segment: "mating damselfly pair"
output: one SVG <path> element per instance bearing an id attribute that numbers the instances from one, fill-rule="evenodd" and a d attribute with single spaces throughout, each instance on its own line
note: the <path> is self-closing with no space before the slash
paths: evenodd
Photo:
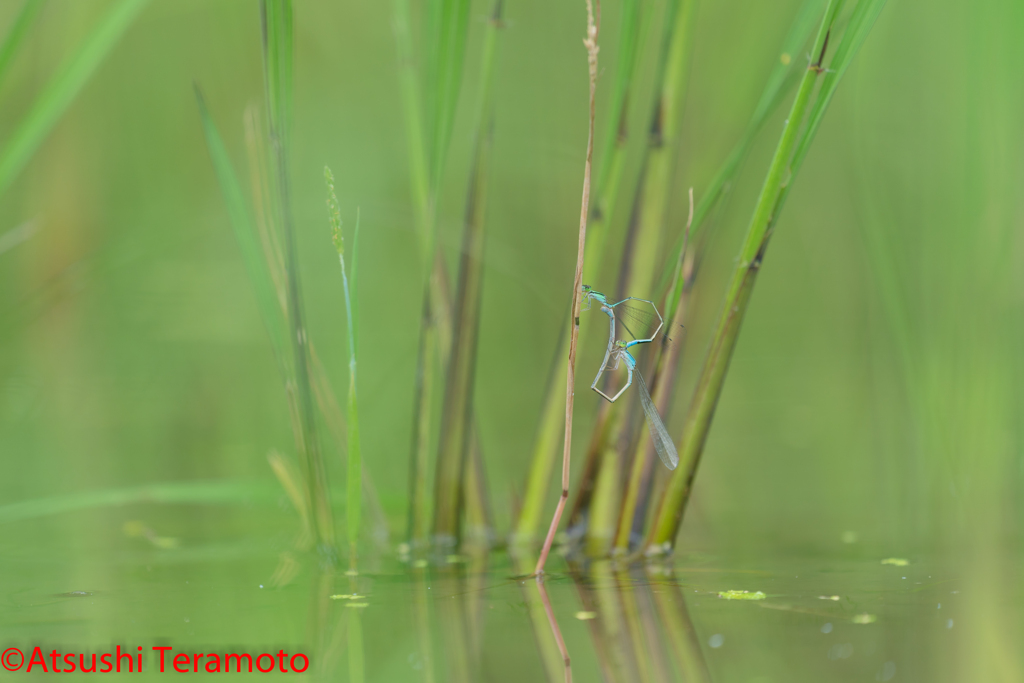
<path id="1" fill-rule="evenodd" d="M 664 321 L 653 302 L 635 297 L 628 297 L 616 303 L 610 303 L 605 295 L 584 284 L 582 290 L 583 310 L 589 310 L 594 301 L 609 318 L 609 339 L 602 364 L 592 384 L 591 388 L 611 403 L 617 401 L 632 384 L 635 373 L 641 404 L 652 440 L 659 457 L 668 469 L 675 469 L 678 464 L 678 454 L 651 396 L 645 381 L 636 367 L 636 361 L 628 349 L 636 346 L 654 341 L 664 326 Z M 610 395 L 597 386 L 605 371 L 616 371 L 624 362 L 628 379 L 615 395 Z M 616 323 L 617 319 L 633 340 L 627 341 L 616 338 Z M 630 302 L 646 304 L 650 308 L 638 306 Z"/>

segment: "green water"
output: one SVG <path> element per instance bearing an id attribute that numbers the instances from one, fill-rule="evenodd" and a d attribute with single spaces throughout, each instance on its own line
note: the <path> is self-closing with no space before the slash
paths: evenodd
<path id="1" fill-rule="evenodd" d="M 910 557 L 904 567 L 865 557 L 855 542 L 833 557 L 680 555 L 673 565 L 622 570 L 603 562 L 569 572 L 559 557 L 543 584 L 555 621 L 547 619 L 542 591 L 533 579 L 517 579 L 503 552 L 484 558 L 461 557 L 446 566 L 411 569 L 392 559 L 378 560 L 356 577 L 322 567 L 315 557 L 295 553 L 294 571 L 281 574 L 282 553 L 290 554 L 292 530 L 271 507 L 256 505 L 244 509 L 138 504 L 25 522 L 2 540 L 0 645 L 20 648 L 28 660 L 38 646 L 52 669 L 51 653 L 143 652 L 146 676 L 160 675 L 156 647 L 170 647 L 164 667 L 173 668 L 173 654 L 280 653 L 306 655 L 310 664 L 303 680 L 357 680 L 350 667 L 362 660 L 365 681 L 560 681 L 565 675 L 553 628 L 563 636 L 574 680 L 754 682 L 787 681 L 948 681 L 1019 680 L 1022 662 L 1012 625 L 1023 606 L 1019 568 L 989 567 L 998 584 L 981 580 L 969 562 Z M 147 529 L 176 538 L 177 548 L 155 548 L 153 540 L 125 533 L 125 522 L 143 521 Z M 763 592 L 762 600 L 727 600 L 717 594 L 728 590 Z M 296 674 L 276 672 L 273 677 L 295 679 Z M 213 660 L 199 659 L 201 672 Z"/>

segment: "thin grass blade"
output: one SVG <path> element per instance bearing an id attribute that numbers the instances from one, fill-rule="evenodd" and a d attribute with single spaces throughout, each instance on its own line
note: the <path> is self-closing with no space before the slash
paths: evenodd
<path id="1" fill-rule="evenodd" d="M 479 97 L 476 109 L 476 126 L 462 237 L 462 247 L 452 323 L 452 345 L 447 371 L 435 483 L 434 535 L 439 547 L 461 540 L 461 520 L 463 513 L 479 525 L 486 524 L 486 496 L 465 496 L 467 472 L 475 472 L 480 479 L 472 485 L 481 493 L 486 491 L 481 468 L 467 467 L 473 444 L 473 403 L 484 272 L 483 263 L 494 112 L 494 79 L 503 0 L 497 0 L 485 35 L 481 64 Z M 481 503 L 475 510 L 464 509 L 468 503 Z"/>
<path id="2" fill-rule="evenodd" d="M 318 429 L 310 372 L 309 334 L 306 330 L 294 216 L 291 206 L 289 163 L 292 102 L 293 54 L 294 50 L 292 0 L 261 0 L 261 11 L 265 90 L 270 118 L 270 139 L 273 156 L 277 217 L 284 239 L 291 351 L 294 361 L 294 375 L 302 436 L 303 459 L 314 517 L 314 526 L 321 552 L 332 562 L 335 554 L 334 520 L 332 515 L 326 470 L 317 433 Z"/>
<path id="3" fill-rule="evenodd" d="M 455 113 L 461 87 L 468 31 L 469 14 L 471 3 L 467 0 L 434 0 L 429 7 L 429 51 L 428 58 L 427 109 L 430 125 L 430 158 L 432 193 L 435 197 L 443 172 L 454 123 Z"/>
<path id="4" fill-rule="evenodd" d="M 746 157 L 758 133 L 768 118 L 780 105 L 786 92 L 790 89 L 802 72 L 802 51 L 818 23 L 825 0 L 805 0 L 797 14 L 783 42 L 778 60 L 770 73 L 755 109 L 745 129 L 730 154 L 712 179 L 695 207 L 692 222 L 692 236 L 699 244 L 703 226 L 711 211 L 725 194 L 742 162 Z M 672 283 L 665 308 L 666 319 L 671 319 L 683 285 L 676 277 L 676 265 L 681 258 L 684 237 L 681 232 L 677 237 L 658 285 L 654 291 L 661 292 Z"/>
<path id="5" fill-rule="evenodd" d="M 860 0 L 855 7 L 840 43 L 831 61 L 808 119 L 807 125 L 795 152 L 791 166 L 792 172 L 795 176 L 803 161 L 842 78 L 869 34 L 875 22 L 886 4 L 886 0 Z"/>
<path id="6" fill-rule="evenodd" d="M 21 171 L 102 61 L 149 0 L 121 0 L 110 8 L 79 49 L 62 66 L 42 92 L 0 153 L 0 194 L 6 191 L 13 180 Z"/>
<path id="7" fill-rule="evenodd" d="M 258 235 L 240 182 L 236 174 L 223 141 L 210 115 L 200 88 L 196 84 L 195 93 L 208 149 L 217 179 L 224 197 L 230 220 L 236 239 L 242 252 L 243 260 L 256 292 L 257 304 L 271 340 L 275 354 L 280 361 L 284 355 L 284 325 L 274 288 L 263 254 Z"/>
<path id="8" fill-rule="evenodd" d="M 824 69 L 824 60 L 829 39 L 843 0 L 829 0 L 811 52 L 814 61 L 806 68 L 760 193 L 726 297 L 712 345 L 704 364 L 693 401 L 684 426 L 682 446 L 684 463 L 673 475 L 663 494 L 660 505 L 647 539 L 648 552 L 662 553 L 671 549 L 678 531 L 726 375 L 750 296 L 778 215 L 780 205 L 793 181 L 791 165 L 800 136 L 801 127 L 808 115 L 812 94 L 818 77 Z"/>
<path id="9" fill-rule="evenodd" d="M 350 572 L 356 572 L 358 540 L 361 522 L 361 494 L 362 470 L 357 397 L 357 366 L 355 340 L 356 336 L 354 301 L 356 250 L 355 243 L 352 250 L 353 276 L 351 288 L 345 265 L 345 253 L 339 202 L 336 196 L 333 173 L 325 165 L 324 172 L 328 195 L 327 204 L 333 242 L 339 257 L 342 278 L 347 324 L 349 367 L 349 384 L 347 408 L 347 532 L 350 554 Z M 354 243 L 359 231 L 359 219 L 357 214 Z"/>
<path id="10" fill-rule="evenodd" d="M 28 31 L 44 3 L 44 0 L 25 0 L 20 11 L 11 26 L 0 47 L 0 83 L 2 83 L 11 62 L 18 51 Z"/>

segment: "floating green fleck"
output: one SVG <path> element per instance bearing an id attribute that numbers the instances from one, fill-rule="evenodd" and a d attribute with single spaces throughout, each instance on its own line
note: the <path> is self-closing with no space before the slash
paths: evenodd
<path id="1" fill-rule="evenodd" d="M 868 624 L 873 623 L 878 620 L 876 615 L 864 613 L 865 614 L 859 614 L 854 616 L 852 620 L 854 624 Z"/>
<path id="2" fill-rule="evenodd" d="M 579 620 L 591 620 L 597 618 L 597 613 L 592 611 L 579 611 L 575 613 L 575 618 Z"/>
<path id="3" fill-rule="evenodd" d="M 886 565 L 891 565 L 900 567 L 909 566 L 909 560 L 902 558 L 894 558 L 888 558 L 881 560 L 881 564 Z"/>
<path id="4" fill-rule="evenodd" d="M 355 593 L 351 594 L 339 594 L 331 595 L 330 598 L 334 600 L 355 600 L 364 598 L 365 596 Z"/>
<path id="5" fill-rule="evenodd" d="M 760 591 L 757 591 L 752 593 L 745 590 L 730 590 L 717 592 L 718 597 L 733 600 L 762 600 L 766 598 L 766 594 Z"/>
<path id="6" fill-rule="evenodd" d="M 830 595 L 832 596 L 821 595 L 818 599 L 834 601 L 838 601 L 842 598 L 838 595 Z"/>

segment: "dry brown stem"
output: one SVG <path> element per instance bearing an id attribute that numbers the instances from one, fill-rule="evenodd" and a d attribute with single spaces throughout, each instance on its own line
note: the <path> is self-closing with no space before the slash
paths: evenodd
<path id="1" fill-rule="evenodd" d="M 600 11 L 599 0 L 587 0 L 587 37 L 583 40 L 588 54 L 590 96 L 588 138 L 584 175 L 576 267 L 573 288 L 573 299 L 567 375 L 566 411 L 561 494 L 535 570 L 538 575 L 543 573 L 545 564 L 567 500 L 569 491 L 570 461 L 573 412 L 576 351 L 579 329 L 579 319 L 587 221 L 589 209 L 593 148 L 594 144 L 595 100 L 598 69 L 598 31 Z M 595 5 L 597 16 L 595 20 Z"/>

